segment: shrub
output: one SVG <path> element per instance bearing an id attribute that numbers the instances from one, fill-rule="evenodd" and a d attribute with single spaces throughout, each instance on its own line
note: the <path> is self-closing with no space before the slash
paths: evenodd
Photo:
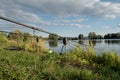
<path id="1" fill-rule="evenodd" d="M 120 71 L 120 56 L 118 55 L 113 51 L 109 52 L 104 52 L 102 56 L 98 56 L 97 59 L 97 61 L 95 61 L 99 64 L 101 64 L 112 69 Z"/>
<path id="2" fill-rule="evenodd" d="M 46 50 L 47 50 L 45 46 L 44 40 L 43 39 L 39 39 L 39 42 L 36 42 L 33 38 L 32 40 L 25 43 L 24 47 L 26 51 L 35 52 L 42 52 Z"/>

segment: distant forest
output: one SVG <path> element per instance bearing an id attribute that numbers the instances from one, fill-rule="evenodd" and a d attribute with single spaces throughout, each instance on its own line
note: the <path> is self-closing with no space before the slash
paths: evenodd
<path id="1" fill-rule="evenodd" d="M 67 37 L 68 40 L 78 40 L 91 39 L 120 39 L 120 32 L 118 33 L 110 33 L 103 35 L 99 35 L 94 32 L 91 32 L 87 35 L 89 36 L 84 36 L 83 34 L 79 34 L 78 37 Z M 57 40 L 62 40 L 62 38 L 60 38 L 56 35 L 58 34 L 54 35 L 49 35 L 49 39 L 52 40 L 56 40 L 59 39 Z"/>
<path id="2" fill-rule="evenodd" d="M 85 36 L 83 34 L 79 34 L 78 38 L 79 40 L 84 39 L 120 39 L 120 32 L 118 33 L 110 33 L 103 35 L 105 36 L 99 35 L 98 35 L 94 32 L 90 32 L 87 37 L 83 37 Z"/>
<path id="3" fill-rule="evenodd" d="M 106 34 L 104 37 L 104 39 L 120 39 L 120 33 L 108 33 L 110 34 Z"/>

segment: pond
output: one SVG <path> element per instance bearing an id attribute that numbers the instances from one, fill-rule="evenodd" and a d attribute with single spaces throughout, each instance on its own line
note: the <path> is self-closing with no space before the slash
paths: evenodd
<path id="1" fill-rule="evenodd" d="M 83 47 L 85 47 L 85 45 L 91 45 L 92 48 L 93 46 L 98 54 L 99 54 L 104 51 L 114 51 L 120 55 L 120 39 L 100 39 L 98 40 L 90 40 L 76 41 L 78 40 L 73 41 L 69 40 L 66 46 L 66 51 L 68 51 L 72 49 L 73 49 L 73 46 L 74 48 L 76 44 L 79 44 Z M 55 41 L 46 41 L 46 47 L 55 51 L 55 52 L 62 53 L 60 52 L 65 52 L 65 48 L 64 46 L 62 51 L 62 45 L 63 47 L 62 41 L 57 41 L 59 42 Z"/>

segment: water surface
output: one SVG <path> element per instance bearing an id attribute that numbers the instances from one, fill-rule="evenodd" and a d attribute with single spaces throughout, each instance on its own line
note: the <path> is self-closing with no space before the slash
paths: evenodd
<path id="1" fill-rule="evenodd" d="M 89 40 L 77 41 L 77 40 L 74 42 L 70 40 L 68 42 L 66 46 L 66 50 L 68 51 L 72 49 L 72 48 L 76 46 L 73 45 L 79 44 L 83 47 L 86 47 L 88 45 L 92 45 L 90 46 L 95 48 L 97 53 L 100 54 L 101 52 L 108 51 L 113 51 L 117 53 L 118 54 L 120 54 L 120 39 L 101 39 L 99 40 Z M 63 47 L 62 41 L 57 41 L 59 42 L 55 41 L 51 41 L 53 42 L 47 41 L 46 42 L 46 46 L 51 49 L 55 51 L 56 52 L 61 53 L 62 51 L 62 45 Z M 63 49 L 63 52 L 65 52 L 65 46 Z"/>

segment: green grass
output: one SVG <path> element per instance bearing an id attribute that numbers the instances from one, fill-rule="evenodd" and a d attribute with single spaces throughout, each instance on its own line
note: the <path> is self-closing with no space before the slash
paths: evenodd
<path id="1" fill-rule="evenodd" d="M 50 54 L 47 51 L 42 53 L 36 53 L 24 51 L 9 51 L 2 49 L 0 51 L 0 80 L 120 80 L 120 57 L 116 54 L 113 52 L 105 52 L 100 56 L 96 56 L 95 51 L 89 48 L 86 48 L 86 50 L 82 50 L 80 47 L 76 47 L 76 48 L 67 53 L 62 55 L 54 53 L 54 52 Z"/>

